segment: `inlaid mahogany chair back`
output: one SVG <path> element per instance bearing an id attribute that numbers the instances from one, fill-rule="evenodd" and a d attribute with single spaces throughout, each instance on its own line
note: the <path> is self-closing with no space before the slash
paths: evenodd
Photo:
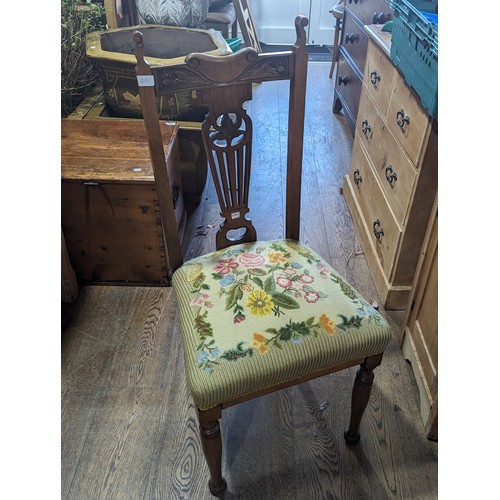
<path id="1" fill-rule="evenodd" d="M 135 32 L 138 82 L 145 127 L 147 133 L 170 263 L 175 271 L 172 278 L 178 305 L 183 343 L 187 385 L 198 410 L 202 446 L 210 472 L 209 489 L 213 495 L 222 497 L 227 486 L 221 472 L 222 446 L 219 422 L 223 409 L 265 394 L 359 364 L 353 391 L 350 424 L 344 435 L 348 444 L 356 444 L 360 439 L 358 429 L 370 395 L 374 368 L 380 364 L 384 350 L 392 335 L 384 318 L 324 260 L 312 250 L 299 242 L 300 203 L 307 62 L 305 27 L 309 21 L 300 15 L 295 22 L 297 41 L 288 51 L 263 54 L 250 47 L 228 56 L 189 54 L 184 63 L 173 66 L 150 67 L 144 59 L 143 35 Z M 216 237 L 216 251 L 183 263 L 176 227 L 157 110 L 157 96 L 187 88 L 200 92 L 208 111 L 201 130 L 223 218 Z M 252 122 L 243 105 L 252 98 L 252 85 L 275 80 L 289 80 L 289 92 L 285 240 L 258 241 L 256 231 L 248 216 L 252 146 Z"/>

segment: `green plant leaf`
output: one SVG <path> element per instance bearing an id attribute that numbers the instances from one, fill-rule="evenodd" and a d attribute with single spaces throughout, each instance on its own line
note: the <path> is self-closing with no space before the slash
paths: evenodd
<path id="1" fill-rule="evenodd" d="M 264 287 L 264 285 L 262 281 L 259 277 L 255 276 L 252 279 L 259 287 L 263 289 Z"/>
<path id="2" fill-rule="evenodd" d="M 240 288 L 240 285 L 236 283 L 231 286 L 227 292 L 226 303 L 226 310 L 228 310 L 232 308 L 236 305 L 237 301 L 241 299 L 243 297 L 243 293 Z"/>
<path id="3" fill-rule="evenodd" d="M 271 274 L 266 280 L 264 284 L 264 290 L 272 296 L 276 289 L 276 285 L 274 279 L 274 278 Z"/>
<path id="4" fill-rule="evenodd" d="M 254 268 L 256 269 L 248 269 L 248 273 L 253 276 L 263 276 L 267 275 L 267 272 L 265 270 L 258 268 Z"/>
<path id="5" fill-rule="evenodd" d="M 291 297 L 283 293 L 279 292 L 271 293 L 271 295 L 275 304 L 282 308 L 287 309 L 299 309 L 300 307 L 299 303 Z"/>

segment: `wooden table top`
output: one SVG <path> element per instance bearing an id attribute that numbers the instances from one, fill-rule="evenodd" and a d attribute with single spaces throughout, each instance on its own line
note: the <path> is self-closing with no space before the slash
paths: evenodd
<path id="1" fill-rule="evenodd" d="M 110 180 L 117 182 L 154 182 L 153 170 L 151 163 L 147 138 L 142 120 L 61 120 L 61 174 L 63 180 L 93 180 L 97 181 Z M 161 129 L 166 155 L 176 138 L 178 127 L 176 123 L 161 121 Z"/>

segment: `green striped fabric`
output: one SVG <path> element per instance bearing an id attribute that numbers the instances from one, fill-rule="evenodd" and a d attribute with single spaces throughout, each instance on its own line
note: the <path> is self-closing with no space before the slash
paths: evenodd
<path id="1" fill-rule="evenodd" d="M 382 352 L 391 338 L 390 328 L 382 316 L 329 266 L 321 257 L 307 247 L 292 240 L 271 241 L 241 244 L 194 259 L 186 263 L 174 273 L 173 282 L 179 308 L 188 386 L 197 407 L 203 410 L 259 390 L 268 388 L 347 361 Z"/>

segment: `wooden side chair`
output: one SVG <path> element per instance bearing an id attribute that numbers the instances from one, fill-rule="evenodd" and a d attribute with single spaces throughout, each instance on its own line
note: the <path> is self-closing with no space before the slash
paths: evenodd
<path id="1" fill-rule="evenodd" d="M 214 496 L 222 497 L 227 486 L 221 472 L 222 444 L 219 422 L 223 409 L 265 394 L 359 364 L 353 391 L 350 423 L 343 436 L 349 445 L 359 442 L 359 424 L 368 402 L 374 376 L 373 369 L 381 363 L 383 352 L 391 337 L 390 329 L 384 318 L 319 255 L 299 242 L 300 200 L 307 60 L 305 27 L 309 22 L 300 15 L 296 20 L 297 41 L 290 51 L 262 54 L 250 47 L 231 55 L 219 57 L 191 53 L 181 65 L 151 68 L 143 58 L 143 38 L 140 32 L 135 33 L 138 81 L 144 118 L 161 205 L 167 213 L 173 211 L 168 182 L 162 185 L 165 167 L 155 96 L 186 88 L 199 90 L 209 110 L 202 126 L 203 138 L 224 221 L 216 235 L 217 251 L 182 263 L 176 231 L 171 231 L 168 219 L 163 222 L 172 264 L 177 269 L 172 277 L 178 304 L 183 342 L 187 384 L 198 410 L 202 446 L 210 472 L 209 489 Z M 249 211 L 252 138 L 252 121 L 242 104 L 252 98 L 252 82 L 290 80 L 286 198 L 286 239 L 259 242 L 255 229 L 247 215 Z M 233 233 L 239 229 L 243 234 L 238 237 Z"/>
<path id="2" fill-rule="evenodd" d="M 247 0 L 233 0 L 233 4 L 236 12 L 238 24 L 239 24 L 242 36 L 246 47 L 253 47 L 258 53 L 262 52 L 261 46 L 258 37 L 251 12 Z"/>
<path id="3" fill-rule="evenodd" d="M 340 31 L 342 24 L 344 16 L 344 0 L 339 0 L 329 11 L 334 18 L 335 22 L 335 26 L 332 55 L 332 60 L 330 69 L 329 74 L 329 78 L 332 78 L 333 72 L 338 59 L 338 55 L 339 41 Z"/>

